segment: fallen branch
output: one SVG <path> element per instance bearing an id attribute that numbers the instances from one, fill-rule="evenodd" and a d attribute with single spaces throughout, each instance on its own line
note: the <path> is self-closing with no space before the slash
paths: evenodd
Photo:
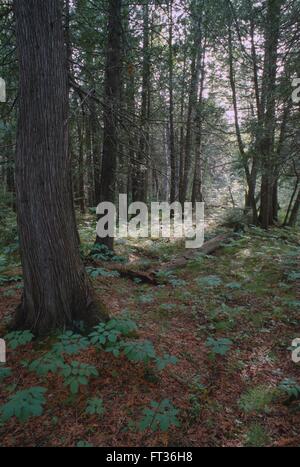
<path id="1" fill-rule="evenodd" d="M 170 262 L 166 263 L 158 269 L 147 272 L 142 272 L 126 266 L 115 263 L 98 261 L 89 259 L 89 265 L 92 265 L 96 268 L 102 268 L 108 271 L 114 271 L 119 273 L 120 277 L 128 278 L 134 281 L 138 280 L 143 283 L 154 285 L 159 285 L 163 281 L 157 277 L 157 273 L 161 271 L 167 271 L 185 267 L 190 261 L 196 258 L 200 254 L 205 255 L 209 255 L 214 253 L 233 238 L 233 234 L 233 233 L 220 235 L 204 243 L 204 245 L 199 249 L 186 250 L 186 253 Z"/>
<path id="2" fill-rule="evenodd" d="M 210 255 L 214 253 L 221 248 L 224 244 L 229 243 L 233 237 L 233 233 L 228 234 L 223 234 L 216 237 L 204 243 L 200 249 L 195 249 L 187 250 L 185 254 L 177 258 L 170 262 L 163 265 L 160 269 L 160 271 L 177 269 L 178 268 L 185 267 L 188 263 L 190 261 L 196 258 L 199 254 L 206 255 Z"/>
<path id="3" fill-rule="evenodd" d="M 105 262 L 98 261 L 89 259 L 89 265 L 93 265 L 96 268 L 102 268 L 108 271 L 116 272 L 121 276 L 119 277 L 128 278 L 132 280 L 138 280 L 143 283 L 146 283 L 154 285 L 158 285 L 158 281 L 154 272 L 150 272 L 148 273 L 136 270 L 127 266 L 121 265 L 117 263 Z"/>

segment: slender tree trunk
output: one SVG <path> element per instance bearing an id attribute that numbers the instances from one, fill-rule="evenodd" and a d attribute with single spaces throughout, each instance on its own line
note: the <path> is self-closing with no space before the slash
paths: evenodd
<path id="1" fill-rule="evenodd" d="M 101 199 L 101 164 L 102 158 L 101 151 L 102 153 L 101 134 L 102 130 L 98 118 L 97 113 L 97 109 L 94 101 L 92 100 L 90 104 L 90 130 L 92 138 L 91 137 L 92 151 L 93 168 L 94 178 L 94 201 L 96 205 Z"/>
<path id="2" fill-rule="evenodd" d="M 184 146 L 185 126 L 184 122 L 185 104 L 186 77 L 187 73 L 187 49 L 185 46 L 184 51 L 184 56 L 183 65 L 182 80 L 180 112 L 180 118 L 181 122 L 180 127 L 179 144 L 180 148 L 179 161 L 179 199 L 181 203 L 184 199 L 183 190 L 184 192 L 184 165 L 185 157 Z"/>
<path id="3" fill-rule="evenodd" d="M 197 17 L 195 21 L 194 28 L 195 39 L 194 43 L 192 63 L 191 66 L 191 80 L 189 96 L 186 130 L 185 150 L 184 161 L 184 170 L 182 188 L 180 196 L 180 201 L 182 204 L 187 201 L 189 184 L 189 177 L 191 168 L 192 158 L 193 136 L 193 127 L 196 115 L 198 96 L 198 92 L 203 53 L 203 33 L 202 29 L 203 27 L 202 23 L 203 11 L 197 11 Z M 200 6 L 203 8 L 203 1 Z"/>
<path id="4" fill-rule="evenodd" d="M 283 226 L 288 226 L 289 224 L 290 215 L 293 209 L 293 204 L 295 199 L 297 195 L 298 190 L 300 183 L 300 176 L 297 172 L 296 168 L 295 166 L 296 178 L 297 176 L 295 185 L 290 201 L 286 214 L 285 220 L 284 221 Z M 297 203 L 296 201 L 295 206 Z"/>
<path id="5" fill-rule="evenodd" d="M 116 180 L 117 160 L 119 148 L 118 139 L 119 114 L 120 108 L 121 74 L 121 59 L 122 55 L 121 50 L 122 24 L 121 12 L 122 8 L 122 0 L 110 0 L 109 7 L 108 34 L 106 63 L 105 78 L 105 97 L 104 120 L 103 152 L 101 178 L 101 195 L 100 202 L 115 202 L 115 192 Z M 108 237 L 101 239 L 97 236 L 96 243 L 105 245 L 113 251 L 114 245 L 114 238 Z"/>
<path id="6" fill-rule="evenodd" d="M 87 200 L 89 207 L 95 207 L 96 202 L 95 199 L 95 184 L 94 165 L 92 149 L 91 125 L 91 118 L 89 114 L 85 114 L 85 123 L 84 144 L 86 155 L 86 161 L 87 167 L 86 178 Z"/>
<path id="7" fill-rule="evenodd" d="M 84 214 L 85 212 L 85 197 L 84 174 L 84 147 L 83 134 L 84 128 L 83 130 L 84 115 L 82 115 L 81 120 L 79 117 L 78 121 L 77 126 L 79 146 L 78 151 L 79 151 L 78 156 L 78 188 L 79 204 L 81 213 Z"/>
<path id="8" fill-rule="evenodd" d="M 263 136 L 261 142 L 262 172 L 261 195 L 261 205 L 260 218 L 262 227 L 266 229 L 273 224 L 273 205 L 274 183 L 276 179 L 274 175 L 275 157 L 274 144 L 275 140 L 276 118 L 275 112 L 276 104 L 276 97 L 275 93 L 276 89 L 278 46 L 280 30 L 280 15 L 282 0 L 267 0 L 267 7 L 266 29 L 265 46 L 265 58 L 263 84 L 262 103 L 264 111 L 264 115 Z"/>
<path id="9" fill-rule="evenodd" d="M 176 201 L 176 159 L 175 142 L 174 119 L 174 91 L 173 87 L 174 73 L 173 34 L 173 0 L 170 0 L 169 5 L 169 39 L 168 43 L 169 49 L 169 132 L 170 164 L 171 171 L 170 196 L 170 202 L 172 203 Z"/>
<path id="10" fill-rule="evenodd" d="M 83 321 L 90 324 L 94 324 L 101 319 L 107 319 L 107 315 L 102 306 L 99 308 L 95 303 L 93 294 L 80 257 L 74 214 L 71 185 L 71 164 L 68 148 L 68 85 L 67 60 L 62 17 L 62 2 L 58 0 L 43 2 L 39 0 L 15 0 L 16 34 L 20 73 L 19 112 L 16 159 L 16 177 L 18 221 L 24 281 L 24 292 L 21 304 L 16 313 L 15 327 L 19 329 L 30 329 L 39 335 L 48 333 L 54 329 L 72 325 L 76 322 Z"/>
<path id="11" fill-rule="evenodd" d="M 229 25 L 228 32 L 229 58 L 229 76 L 232 93 L 233 106 L 234 110 L 234 115 L 236 134 L 240 155 L 242 159 L 249 191 L 248 192 L 247 196 L 250 205 L 252 209 L 253 219 L 253 223 L 257 225 L 258 219 L 257 210 L 255 196 L 255 192 L 256 172 L 253 167 L 252 174 L 247 161 L 247 157 L 240 127 L 239 116 L 238 101 L 237 96 L 234 65 L 232 32 Z"/>
<path id="12" fill-rule="evenodd" d="M 300 209 L 300 189 L 299 191 L 293 207 L 290 218 L 288 222 L 288 226 L 291 227 L 296 227 Z"/>
<path id="13" fill-rule="evenodd" d="M 202 145 L 203 107 L 203 97 L 205 77 L 205 68 L 206 46 L 206 39 L 203 48 L 203 53 L 201 70 L 200 91 L 199 101 L 198 105 L 197 114 L 197 125 L 196 146 L 195 167 L 193 184 L 192 199 L 193 206 L 195 207 L 197 202 L 203 202 L 202 183 L 203 185 L 202 176 L 202 162 L 201 158 L 202 154 Z"/>
<path id="14" fill-rule="evenodd" d="M 150 103 L 150 73 L 151 69 L 150 62 L 150 45 L 149 22 L 149 5 L 147 0 L 143 7 L 143 59 L 142 82 L 141 122 L 140 129 L 141 133 L 140 137 L 134 176 L 133 187 L 133 201 L 137 201 L 146 202 L 147 200 L 148 167 L 151 165 L 149 159 L 150 154 L 149 152 L 150 136 L 149 125 Z"/>

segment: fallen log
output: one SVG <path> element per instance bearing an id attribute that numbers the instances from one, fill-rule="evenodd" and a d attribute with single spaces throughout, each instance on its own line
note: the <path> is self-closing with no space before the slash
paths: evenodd
<path id="1" fill-rule="evenodd" d="M 230 242 L 234 236 L 231 232 L 227 234 L 223 234 L 216 237 L 204 243 L 202 247 L 198 249 L 187 250 L 185 254 L 180 256 L 179 258 L 176 258 L 170 262 L 164 264 L 160 269 L 160 271 L 171 270 L 187 266 L 188 262 L 194 259 L 200 255 L 198 254 L 206 255 L 210 255 L 214 253 L 221 248 L 225 244 Z"/>
<path id="2" fill-rule="evenodd" d="M 140 282 L 152 285 L 158 285 L 162 283 L 162 279 L 157 277 L 157 274 L 162 271 L 167 271 L 185 267 L 190 261 L 196 258 L 200 254 L 205 255 L 209 255 L 214 253 L 221 248 L 225 244 L 230 242 L 233 237 L 233 233 L 220 235 L 204 243 L 201 248 L 197 249 L 186 250 L 185 254 L 181 255 L 170 262 L 164 264 L 158 269 L 146 272 L 135 270 L 134 268 L 118 264 L 119 263 L 103 262 L 94 260 L 89 258 L 88 263 L 96 268 L 102 268 L 108 271 L 118 272 L 121 277 L 130 279 L 134 281 L 139 280 Z"/>
<path id="3" fill-rule="evenodd" d="M 145 272 L 136 270 L 127 266 L 121 265 L 117 263 L 105 262 L 98 261 L 89 259 L 88 262 L 89 266 L 91 265 L 96 268 L 101 268 L 107 271 L 116 272 L 121 276 L 119 277 L 128 278 L 134 281 L 137 280 L 143 283 L 147 283 L 153 285 L 158 285 L 158 281 L 154 272 Z"/>

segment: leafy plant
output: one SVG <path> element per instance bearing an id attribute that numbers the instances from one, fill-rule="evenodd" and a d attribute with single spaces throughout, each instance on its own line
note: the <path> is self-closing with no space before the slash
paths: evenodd
<path id="1" fill-rule="evenodd" d="M 218 276 L 212 275 L 211 276 L 200 278 L 199 278 L 196 280 L 199 286 L 212 288 L 221 286 L 223 283 L 222 279 Z"/>
<path id="2" fill-rule="evenodd" d="M 100 323 L 95 329 L 89 336 L 90 340 L 93 345 L 97 345 L 102 347 L 106 350 L 113 353 L 114 357 L 118 357 L 120 353 L 120 346 L 118 343 L 118 339 L 121 335 L 121 331 L 119 329 L 112 327 L 108 328 L 108 325 L 104 323 Z"/>
<path id="3" fill-rule="evenodd" d="M 116 320 L 118 319 L 113 319 L 106 323 L 101 323 L 94 328 L 95 329 L 89 336 L 90 340 L 93 345 L 100 345 L 104 347 L 108 345 L 110 350 L 114 350 L 112 348 L 117 342 L 119 337 L 123 336 L 127 337 L 133 334 L 137 329 L 137 325 L 132 321 L 128 319 L 124 319 Z"/>
<path id="4" fill-rule="evenodd" d="M 149 295 L 141 295 L 138 299 L 138 301 L 142 304 L 149 304 L 153 303 L 154 299 L 154 295 L 151 293 L 147 294 Z"/>
<path id="5" fill-rule="evenodd" d="M 168 354 L 165 354 L 161 357 L 157 357 L 156 362 L 156 364 L 158 371 L 162 371 L 169 365 L 176 365 L 178 361 L 176 357 Z"/>
<path id="6" fill-rule="evenodd" d="M 22 276 L 18 275 L 12 276 L 1 275 L 0 278 L 0 285 L 3 285 L 7 283 L 14 282 L 18 282 L 22 280 L 23 279 Z"/>
<path id="7" fill-rule="evenodd" d="M 238 290 L 242 288 L 242 285 L 240 283 L 236 282 L 233 282 L 228 284 L 227 283 L 226 287 L 232 290 Z"/>
<path id="8" fill-rule="evenodd" d="M 65 367 L 65 363 L 61 357 L 57 355 L 57 353 L 50 352 L 36 360 L 29 363 L 28 361 L 24 362 L 24 366 L 28 368 L 28 370 L 34 372 L 39 376 L 44 376 L 50 373 L 56 373 Z"/>
<path id="9" fill-rule="evenodd" d="M 300 398 L 300 385 L 293 379 L 285 379 L 278 385 L 279 390 L 286 394 L 290 398 L 296 398 L 296 399 Z"/>
<path id="10" fill-rule="evenodd" d="M 72 331 L 68 331 L 59 337 L 59 342 L 53 346 L 53 351 L 61 354 L 74 355 L 87 348 L 90 344 L 88 339 L 78 334 L 74 334 Z"/>
<path id="11" fill-rule="evenodd" d="M 5 340 L 7 341 L 9 347 L 14 350 L 21 346 L 25 345 L 33 341 L 34 335 L 29 331 L 15 331 L 10 333 L 5 336 Z"/>
<path id="12" fill-rule="evenodd" d="M 130 361 L 135 362 L 139 362 L 148 363 L 156 357 L 155 350 L 151 341 L 145 341 L 143 342 L 125 342 L 122 347 L 126 356 Z"/>
<path id="13" fill-rule="evenodd" d="M 12 374 L 12 372 L 10 368 L 4 368 L 0 366 L 0 381 L 3 380 L 8 377 Z"/>
<path id="14" fill-rule="evenodd" d="M 98 373 L 97 369 L 93 366 L 82 363 L 76 361 L 72 361 L 70 365 L 65 365 L 61 372 L 61 373 L 64 378 L 64 385 L 70 387 L 71 394 L 77 394 L 81 385 L 88 385 L 89 379 L 92 376 L 98 377 Z"/>
<path id="15" fill-rule="evenodd" d="M 270 409 L 269 410 L 269 406 L 274 399 L 274 391 L 269 388 L 263 386 L 259 386 L 254 388 L 250 389 L 242 395 L 239 401 L 239 405 L 240 409 L 246 413 L 257 412 L 263 412 L 268 413 Z"/>
<path id="16" fill-rule="evenodd" d="M 23 391 L 18 392 L 9 398 L 9 401 L 5 405 L 1 407 L 1 420 L 5 422 L 11 418 L 15 416 L 18 420 L 22 422 L 26 422 L 29 418 L 38 416 L 42 415 L 43 411 L 43 406 L 45 403 L 45 398 L 44 396 L 47 391 L 47 389 L 40 387 L 33 387 Z"/>
<path id="17" fill-rule="evenodd" d="M 165 277 L 168 279 L 169 284 L 173 286 L 174 288 L 185 287 L 187 284 L 188 283 L 184 280 L 178 278 L 174 275 L 171 274 L 171 275 Z"/>
<path id="18" fill-rule="evenodd" d="M 90 399 L 87 404 L 86 413 L 90 415 L 97 415 L 101 416 L 104 415 L 105 411 L 105 409 L 103 405 L 103 401 L 102 399 L 94 398 L 95 399 Z"/>
<path id="19" fill-rule="evenodd" d="M 268 435 L 265 430 L 262 426 L 257 424 L 253 424 L 248 432 L 246 436 L 246 446 L 249 447 L 263 447 L 269 444 L 270 440 Z"/>
<path id="20" fill-rule="evenodd" d="M 76 446 L 78 448 L 92 448 L 93 446 L 93 445 L 83 440 L 82 440 L 78 441 L 78 442 Z"/>
<path id="21" fill-rule="evenodd" d="M 131 335 L 137 331 L 137 324 L 133 321 L 129 319 L 112 319 L 105 325 L 108 330 L 113 329 L 117 331 L 119 331 L 122 336 L 127 337 Z"/>
<path id="22" fill-rule="evenodd" d="M 120 256 L 117 255 L 105 245 L 100 244 L 98 245 L 93 245 L 93 247 L 92 258 L 99 261 L 110 262 L 121 263 L 125 263 L 127 262 L 127 258 Z"/>
<path id="23" fill-rule="evenodd" d="M 90 267 L 86 268 L 88 274 L 93 278 L 103 277 L 108 278 L 116 278 L 120 277 L 120 274 L 116 271 L 109 271 L 105 269 L 101 268 L 93 268 Z"/>
<path id="24" fill-rule="evenodd" d="M 292 272 L 288 274 L 288 278 L 287 278 L 289 282 L 296 282 L 300 280 L 300 271 L 292 271 Z"/>
<path id="25" fill-rule="evenodd" d="M 169 400 L 164 400 L 160 403 L 153 401 L 151 403 L 151 408 L 144 409 L 143 413 L 144 415 L 142 419 L 139 424 L 139 429 L 142 431 L 149 429 L 155 432 L 156 431 L 168 432 L 171 427 L 174 426 L 179 427 L 180 425 L 179 421 L 177 417 L 179 410 L 175 408 Z"/>
<path id="26" fill-rule="evenodd" d="M 214 356 L 216 355 L 225 356 L 230 350 L 233 343 L 230 339 L 224 338 L 218 339 L 208 338 L 206 342 L 206 347 L 210 348 L 211 352 Z"/>

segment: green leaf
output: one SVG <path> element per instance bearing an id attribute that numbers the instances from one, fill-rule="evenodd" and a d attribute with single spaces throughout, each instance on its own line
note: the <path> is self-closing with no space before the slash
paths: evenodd
<path id="1" fill-rule="evenodd" d="M 87 404 L 86 413 L 90 415 L 97 415 L 101 416 L 105 414 L 105 409 L 103 405 L 103 401 L 102 399 L 94 398 L 95 399 L 90 399 Z"/>
<path id="2" fill-rule="evenodd" d="M 22 391 L 17 392 L 17 393 L 10 397 L 8 402 L 1 407 L 1 420 L 4 422 L 15 416 L 19 421 L 24 422 L 33 417 L 41 416 L 43 412 L 43 407 L 45 403 L 45 399 L 44 395 L 47 391 L 47 389 L 40 387 L 32 387 L 32 388 Z"/>
<path id="3" fill-rule="evenodd" d="M 14 350 L 21 346 L 25 345 L 33 341 L 34 335 L 29 331 L 16 331 L 11 333 L 10 333 L 5 336 L 5 340 L 7 341 L 8 347 Z"/>

